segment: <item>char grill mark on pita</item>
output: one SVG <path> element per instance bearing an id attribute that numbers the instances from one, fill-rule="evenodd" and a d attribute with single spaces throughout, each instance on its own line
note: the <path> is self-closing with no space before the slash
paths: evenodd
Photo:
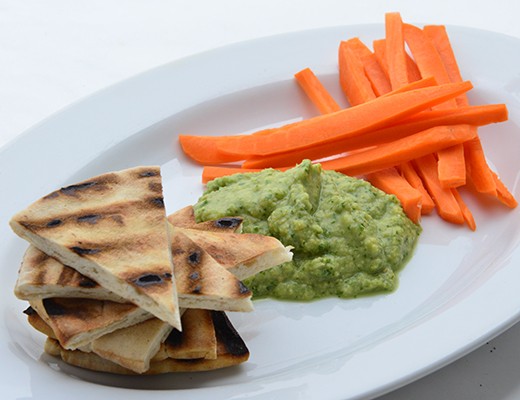
<path id="1" fill-rule="evenodd" d="M 12 218 L 11 225 L 14 231 L 45 253 L 57 259 L 64 265 L 68 265 L 118 295 L 134 303 L 175 327 L 181 329 L 170 249 L 170 229 L 165 213 L 160 172 L 159 167 L 137 167 L 126 170 L 102 175 L 80 183 L 62 188 L 39 200 Z"/>
<path id="2" fill-rule="evenodd" d="M 183 331 L 173 330 L 163 343 L 161 354 L 157 354 L 154 360 L 170 358 L 175 359 L 198 359 L 202 358 L 209 359 L 217 359 L 217 341 L 211 312 L 207 310 L 197 309 L 187 309 L 182 317 Z"/>
<path id="3" fill-rule="evenodd" d="M 234 216 L 220 218 L 217 220 L 197 223 L 195 218 L 193 206 L 187 206 L 169 215 L 168 220 L 173 226 L 181 228 L 186 228 L 214 232 L 233 232 L 240 233 L 242 228 L 243 218 Z"/>

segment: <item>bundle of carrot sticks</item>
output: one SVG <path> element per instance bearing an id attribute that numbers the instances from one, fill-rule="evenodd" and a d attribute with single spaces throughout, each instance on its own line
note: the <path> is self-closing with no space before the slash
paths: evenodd
<path id="1" fill-rule="evenodd" d="M 342 109 L 309 68 L 295 73 L 296 81 L 319 111 L 320 115 L 297 122 L 244 135 L 220 136 L 178 135 L 183 151 L 191 158 L 204 166 L 202 178 L 204 184 L 217 177 L 238 173 L 258 171 L 265 168 L 288 169 L 307 158 L 320 163 L 323 168 L 366 179 L 380 189 L 397 197 L 409 218 L 418 223 L 421 217 L 435 210 L 446 221 L 457 224 L 466 224 L 473 230 L 477 229 L 474 218 L 459 192 L 459 188 L 470 185 L 473 192 L 491 196 L 509 208 L 517 207 L 517 201 L 487 163 L 477 127 L 508 120 L 506 104 L 470 105 L 466 94 L 472 87 L 471 82 L 463 80 L 445 26 L 441 25 L 427 25 L 422 28 L 403 22 L 400 13 L 393 12 L 385 14 L 385 38 L 373 41 L 372 50 L 356 37 L 341 42 L 338 51 L 339 84 L 350 106 Z"/>

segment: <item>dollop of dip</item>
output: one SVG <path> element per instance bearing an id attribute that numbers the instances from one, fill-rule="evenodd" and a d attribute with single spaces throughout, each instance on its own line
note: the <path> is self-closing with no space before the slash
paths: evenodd
<path id="1" fill-rule="evenodd" d="M 287 246 L 293 246 L 294 260 L 260 273 L 245 281 L 256 298 L 269 297 L 281 299 L 304 301 L 327 297 L 352 298 L 364 294 L 393 291 L 398 286 L 398 272 L 411 256 L 422 228 L 407 217 L 395 196 L 386 194 L 365 181 L 332 171 L 323 171 L 319 165 L 306 160 L 296 167 L 284 172 L 270 169 L 255 173 L 238 174 L 215 179 L 207 184 L 207 189 L 194 207 L 196 219 L 200 221 L 213 220 L 227 216 L 240 216 L 244 218 L 243 232 L 255 233 L 274 236 Z"/>

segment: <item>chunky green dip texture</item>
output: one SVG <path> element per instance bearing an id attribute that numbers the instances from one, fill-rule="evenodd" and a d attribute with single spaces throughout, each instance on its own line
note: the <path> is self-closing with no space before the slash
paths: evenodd
<path id="1" fill-rule="evenodd" d="M 310 300 L 323 297 L 351 298 L 363 294 L 391 291 L 396 288 L 398 281 L 397 273 L 410 257 L 421 231 L 420 226 L 413 223 L 404 213 L 397 199 L 375 188 L 367 182 L 332 171 L 323 171 L 319 165 L 304 161 L 299 165 L 285 172 L 268 169 L 261 172 L 240 174 L 219 178 L 208 183 L 207 189 L 194 207 L 197 221 L 213 220 L 226 216 L 240 216 L 244 218 L 243 231 L 274 236 L 287 246 L 293 246 L 294 260 L 260 273 L 245 281 L 256 298 L 267 297 L 295 300 Z"/>

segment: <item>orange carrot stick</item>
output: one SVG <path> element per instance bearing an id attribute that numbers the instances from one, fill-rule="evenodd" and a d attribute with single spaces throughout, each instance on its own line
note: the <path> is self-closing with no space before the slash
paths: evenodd
<path id="1" fill-rule="evenodd" d="M 390 168 L 368 174 L 365 178 L 373 185 L 386 193 L 395 195 L 399 200 L 407 216 L 415 223 L 419 223 L 421 214 L 421 206 L 422 194 L 416 189 L 411 186 L 406 179 L 399 174 L 395 168 Z"/>
<path id="2" fill-rule="evenodd" d="M 411 186 L 418 190 L 421 193 L 422 197 L 421 212 L 423 215 L 427 215 L 431 213 L 435 207 L 435 205 L 430 195 L 424 186 L 422 181 L 416 171 L 411 162 L 407 162 L 402 164 L 398 167 L 403 177 L 409 182 Z"/>
<path id="3" fill-rule="evenodd" d="M 202 174 L 202 183 L 206 183 L 210 181 L 219 177 L 227 176 L 239 173 L 259 172 L 262 169 L 246 169 L 238 167 L 233 167 L 211 166 L 204 166 Z"/>
<path id="4" fill-rule="evenodd" d="M 341 108 L 316 76 L 309 68 L 305 68 L 294 75 L 298 83 L 313 103 L 322 114 L 333 112 L 340 110 Z"/>
<path id="5" fill-rule="evenodd" d="M 494 177 L 497 189 L 497 198 L 505 205 L 510 208 L 515 208 L 519 205 L 517 201 L 513 195 L 507 188 L 504 183 L 500 180 L 496 173 L 492 172 Z"/>
<path id="6" fill-rule="evenodd" d="M 334 155 L 350 151 L 382 144 L 440 125 L 455 125 L 460 124 L 483 125 L 507 120 L 507 109 L 503 103 L 495 105 L 471 106 L 464 108 L 459 108 L 448 111 L 440 110 L 423 112 L 407 118 L 392 126 L 367 132 L 363 134 L 335 141 L 328 142 L 311 147 L 297 150 L 265 156 L 248 158 L 243 164 L 243 168 L 255 168 L 278 167 L 295 165 L 305 159 L 317 160 Z"/>
<path id="7" fill-rule="evenodd" d="M 181 134 L 178 137 L 182 149 L 187 156 L 198 163 L 203 164 L 215 164 L 232 162 L 236 161 L 240 161 L 240 157 L 223 153 L 218 150 L 218 144 L 226 143 L 229 140 L 233 140 L 232 137 L 223 136 L 204 136 L 188 135 Z"/>
<path id="8" fill-rule="evenodd" d="M 457 224 L 464 224 L 464 218 L 458 202 L 455 198 L 451 189 L 444 188 L 441 184 L 438 178 L 437 167 L 437 161 L 432 153 L 413 161 L 416 168 L 432 198 L 435 203 L 437 212 L 445 220 Z"/>
<path id="9" fill-rule="evenodd" d="M 233 140 L 217 144 L 218 151 L 246 159 L 256 156 L 268 155 L 292 151 L 314 146 L 319 144 L 357 135 L 395 123 L 404 118 L 454 97 L 472 88 L 471 82 L 441 85 L 419 89 L 386 97 L 380 97 L 357 106 L 351 107 L 332 113 L 311 118 L 279 128 L 268 135 L 243 135 Z"/>
<path id="10" fill-rule="evenodd" d="M 385 73 L 388 78 L 388 64 L 386 58 L 386 40 L 384 39 L 378 39 L 373 41 L 373 49 L 374 55 L 376 58 L 382 69 Z"/>
<path id="11" fill-rule="evenodd" d="M 464 144 L 464 148 L 467 173 L 477 191 L 481 193 L 486 193 L 496 197 L 496 186 L 494 178 L 485 158 L 480 140 L 478 137 Z M 424 32 L 430 39 L 437 50 L 441 58 L 449 77 L 450 81 L 455 82 L 462 81 L 462 76 L 447 33 L 445 26 L 441 25 L 429 25 L 424 27 Z M 455 99 L 458 106 L 464 106 L 469 104 L 466 94 L 462 94 Z"/>
<path id="12" fill-rule="evenodd" d="M 459 192 L 456 188 L 451 188 L 452 193 L 457 202 L 459 206 L 464 220 L 471 230 L 474 231 L 476 230 L 476 224 L 473 216 L 470 210 L 464 201 Z"/>
<path id="13" fill-rule="evenodd" d="M 396 12 L 385 13 L 385 34 L 386 44 L 385 55 L 388 68 L 388 74 L 392 89 L 396 89 L 408 83 L 409 82 L 406 65 L 406 55 L 403 36 L 403 23 L 400 14 Z"/>
<path id="14" fill-rule="evenodd" d="M 365 74 L 363 63 L 351 46 L 348 42 L 341 42 L 338 53 L 339 73 L 340 84 L 343 91 L 351 106 L 355 106 L 376 98 L 370 82 Z"/>
<path id="15" fill-rule="evenodd" d="M 462 125 L 455 125 L 453 126 L 436 127 L 373 148 L 342 157 L 330 160 L 326 160 L 320 163 L 324 169 L 332 169 L 350 175 L 361 175 L 398 165 L 404 162 L 410 161 L 428 154 L 434 153 L 441 149 L 463 142 L 472 138 L 473 133 Z"/>
<path id="16" fill-rule="evenodd" d="M 428 77 L 426 78 L 422 78 L 418 80 L 411 82 L 400 87 L 385 94 L 384 96 L 388 96 L 413 90 L 437 85 L 436 79 L 432 77 Z"/>

